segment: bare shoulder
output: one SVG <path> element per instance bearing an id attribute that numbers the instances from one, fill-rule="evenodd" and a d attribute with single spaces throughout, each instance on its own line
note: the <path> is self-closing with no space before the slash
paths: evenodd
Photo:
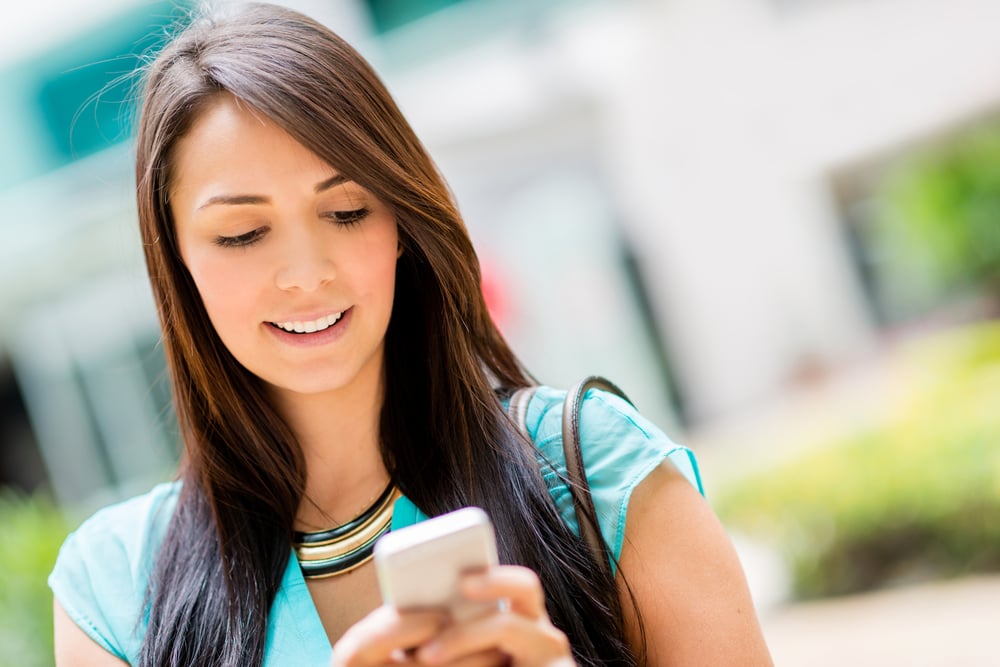
<path id="1" fill-rule="evenodd" d="M 639 634 L 625 582 L 631 590 L 643 621 L 649 665 L 772 665 L 741 566 L 728 536 L 709 505 L 672 463 L 665 461 L 637 486 L 630 501 L 626 519 L 625 540 L 620 557 L 619 578 L 630 636 L 635 643 Z"/>
<path id="2" fill-rule="evenodd" d="M 85 633 L 67 614 L 57 600 L 54 604 L 54 623 L 55 659 L 57 667 L 121 667 L 129 664 L 107 652 Z"/>

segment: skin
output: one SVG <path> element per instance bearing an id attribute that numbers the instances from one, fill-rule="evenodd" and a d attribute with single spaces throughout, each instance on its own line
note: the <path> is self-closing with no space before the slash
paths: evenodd
<path id="1" fill-rule="evenodd" d="M 395 219 L 389 208 L 356 183 L 338 181 L 338 173 L 276 126 L 221 94 L 180 141 L 174 158 L 171 203 L 182 257 L 198 288 L 215 329 L 237 360 L 267 383 L 276 404 L 300 441 L 308 467 L 306 496 L 295 522 L 298 530 L 315 530 L 351 519 L 371 503 L 389 480 L 378 453 L 378 413 L 382 398 L 383 340 L 392 306 L 395 264 L 400 252 Z M 682 475 L 667 462 L 638 486 L 630 504 L 620 568 L 629 579 L 645 624 L 651 665 L 770 665 L 739 563 L 715 516 Z M 334 667 L 414 664 L 472 666 L 561 667 L 574 664 L 566 636 L 550 623 L 539 578 L 527 568 L 501 565 L 463 580 L 463 594 L 474 600 L 508 600 L 504 610 L 459 626 L 432 612 L 402 614 L 381 605 L 371 563 L 342 576 L 306 582 L 334 649 Z M 56 664 L 101 667 L 123 664 L 86 636 L 55 603 Z M 319 345 L 304 345 L 275 333 L 271 322 L 313 318 L 346 309 L 351 313 L 340 333 Z M 337 219 L 360 209 L 366 213 L 351 225 Z M 638 636 L 632 615 L 626 620 L 633 638 Z"/>
<path id="2" fill-rule="evenodd" d="M 179 142 L 174 158 L 171 202 L 181 254 L 198 288 L 214 328 L 237 360 L 269 385 L 271 396 L 302 445 L 308 470 L 306 496 L 313 502 L 304 504 L 295 528 L 314 531 L 351 518 L 368 506 L 389 481 L 378 452 L 378 418 L 382 395 L 383 340 L 393 304 L 395 267 L 399 252 L 395 218 L 389 208 L 356 183 L 346 181 L 324 188 L 339 173 L 275 126 L 226 96 L 222 94 Z M 270 323 L 312 318 L 349 309 L 340 338 L 320 345 L 292 345 L 278 336 Z M 247 195 L 265 200 L 259 203 L 211 203 Z M 220 239 L 254 240 L 247 246 Z M 341 215 L 356 222 L 343 225 Z"/>
<path id="3" fill-rule="evenodd" d="M 100 646 L 80 629 L 67 614 L 57 600 L 54 604 L 54 639 L 55 661 L 57 666 L 88 667 L 121 667 L 129 664 L 112 655 Z"/>
<path id="4" fill-rule="evenodd" d="M 648 665 L 717 666 L 768 666 L 773 665 L 761 630 L 742 568 L 731 542 L 710 506 L 674 465 L 668 461 L 656 468 L 636 487 L 629 504 L 619 570 L 629 581 L 646 630 Z M 631 643 L 638 646 L 638 634 L 631 603 L 620 575 L 618 582 Z"/>

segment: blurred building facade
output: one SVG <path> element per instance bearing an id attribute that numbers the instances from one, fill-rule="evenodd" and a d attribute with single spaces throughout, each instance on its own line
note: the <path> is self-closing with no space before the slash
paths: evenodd
<path id="1" fill-rule="evenodd" d="M 804 381 L 819 379 L 870 356 L 883 335 L 870 303 L 839 184 L 861 180 L 894 152 L 1000 106 L 1000 44 L 989 31 L 1000 17 L 1000 6 L 988 0 L 599 0 L 548 2 L 485 0 L 368 1 L 304 0 L 285 3 L 325 21 L 371 59 L 450 182 L 480 252 L 489 300 L 499 324 L 531 370 L 545 383 L 563 385 L 597 371 L 625 386 L 642 410 L 681 439 L 682 429 L 746 411 Z M 2 55 L 0 116 L 5 148 L 0 157 L 0 313 L 0 398 L 6 397 L 0 476 L 27 484 L 46 478 L 66 503 L 89 497 L 100 487 L 119 494 L 168 468 L 177 455 L 157 341 L 157 324 L 144 276 L 131 194 L 128 81 L 107 85 L 133 68 L 176 15 L 177 3 L 108 0 L 77 4 L 50 38 Z"/>

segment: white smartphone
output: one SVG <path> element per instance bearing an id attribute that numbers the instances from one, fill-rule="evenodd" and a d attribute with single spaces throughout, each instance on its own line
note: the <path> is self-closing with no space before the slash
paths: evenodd
<path id="1" fill-rule="evenodd" d="M 480 571 L 498 563 L 495 535 L 491 522 L 483 510 L 470 506 L 387 534 L 376 543 L 374 550 L 376 570 L 383 601 L 401 610 L 427 608 L 447 609 L 456 621 L 466 621 L 496 610 L 499 603 L 480 603 L 468 601 L 461 596 L 459 586 L 461 575 L 471 571 Z"/>

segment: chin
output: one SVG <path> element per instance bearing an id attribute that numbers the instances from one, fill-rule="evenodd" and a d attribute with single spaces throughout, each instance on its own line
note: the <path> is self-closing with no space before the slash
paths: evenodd
<path id="1" fill-rule="evenodd" d="M 296 382 L 269 382 L 272 388 L 280 392 L 296 395 L 306 396 L 319 395 L 336 392 L 347 386 L 348 382 L 316 381 L 304 381 L 300 380 Z"/>
<path id="2" fill-rule="evenodd" d="M 297 373 L 290 377 L 276 377 L 264 378 L 265 382 L 275 391 L 296 395 L 318 395 L 337 392 L 352 384 L 352 380 L 356 379 L 355 375 L 340 373 Z"/>

